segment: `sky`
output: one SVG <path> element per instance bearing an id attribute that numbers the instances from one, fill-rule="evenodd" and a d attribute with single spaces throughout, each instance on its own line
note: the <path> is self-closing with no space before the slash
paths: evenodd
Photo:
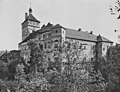
<path id="1" fill-rule="evenodd" d="M 21 24 L 24 20 L 25 18 L 25 12 L 28 12 L 30 5 L 31 1 L 32 3 L 32 5 L 31 6 L 33 11 L 33 15 L 41 22 L 40 26 L 49 22 L 53 24 L 59 24 L 65 27 L 75 29 L 82 28 L 83 31 L 89 31 L 87 32 L 94 31 L 92 32 L 96 35 L 102 34 L 101 35 L 115 42 L 117 42 L 118 41 L 117 36 L 120 33 L 118 32 L 114 32 L 115 29 L 120 30 L 120 20 L 118 20 L 115 18 L 117 17 L 110 14 L 109 5 L 113 4 L 115 0 L 0 0 L 0 50 L 13 50 L 18 49 L 18 43 L 20 43 L 22 39 L 22 35 Z"/>

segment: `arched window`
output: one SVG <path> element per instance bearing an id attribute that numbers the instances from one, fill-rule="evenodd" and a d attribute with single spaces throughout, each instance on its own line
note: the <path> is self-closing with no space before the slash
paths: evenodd
<path id="1" fill-rule="evenodd" d="M 105 47 L 103 47 L 103 52 L 105 49 Z"/>
<path id="2" fill-rule="evenodd" d="M 43 45 L 41 44 L 39 45 L 41 50 L 43 50 Z"/>

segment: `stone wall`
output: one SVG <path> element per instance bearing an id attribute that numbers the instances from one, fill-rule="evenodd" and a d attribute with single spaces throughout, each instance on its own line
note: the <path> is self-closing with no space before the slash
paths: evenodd
<path id="1" fill-rule="evenodd" d="M 66 38 L 66 42 L 67 41 L 71 44 L 73 49 L 78 49 L 80 52 L 79 58 L 80 57 L 82 60 L 85 56 L 86 60 L 90 60 L 94 58 L 95 56 L 95 51 L 96 43 L 94 42 L 85 41 L 81 40 L 78 40 Z"/>

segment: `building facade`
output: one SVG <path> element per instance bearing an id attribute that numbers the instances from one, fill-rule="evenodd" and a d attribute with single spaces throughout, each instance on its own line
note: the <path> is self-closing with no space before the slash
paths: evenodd
<path id="1" fill-rule="evenodd" d="M 45 51 L 48 55 L 48 57 L 52 57 L 56 56 L 59 51 L 59 47 L 63 47 L 62 48 L 65 46 L 68 47 L 70 43 L 72 49 L 77 49 L 79 53 L 78 55 L 81 60 L 85 58 L 83 57 L 86 57 L 86 60 L 90 61 L 97 57 L 97 58 L 99 57 L 106 56 L 107 51 L 110 46 L 111 46 L 113 42 L 104 37 L 100 35 L 98 36 L 94 35 L 92 31 L 89 33 L 84 31 L 80 29 L 76 30 L 64 27 L 59 24 L 54 25 L 50 23 L 46 24 L 48 25 L 43 25 L 40 29 L 40 21 L 35 18 L 32 13 L 32 9 L 30 7 L 29 11 L 29 15 L 25 14 L 25 20 L 22 24 L 22 42 L 19 43 L 19 49 L 21 50 L 21 54 L 23 58 L 27 61 L 29 60 L 30 54 L 30 50 L 28 44 L 29 41 L 34 41 L 37 43 L 41 50 Z M 65 59 L 64 55 L 65 56 L 63 51 L 63 59 L 64 57 Z"/>

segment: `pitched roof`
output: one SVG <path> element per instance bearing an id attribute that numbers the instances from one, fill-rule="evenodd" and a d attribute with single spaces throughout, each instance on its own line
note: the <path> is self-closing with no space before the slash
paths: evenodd
<path id="1" fill-rule="evenodd" d="M 108 39 L 104 37 L 99 34 L 97 37 L 97 40 L 101 42 L 103 42 L 114 43 Z"/>
<path id="2" fill-rule="evenodd" d="M 114 43 L 112 41 L 102 36 L 101 35 L 102 41 L 107 42 L 109 42 Z"/>
<path id="3" fill-rule="evenodd" d="M 83 40 L 92 41 L 96 42 L 97 40 L 95 35 L 94 34 L 90 34 L 90 33 L 76 30 L 68 28 L 65 28 L 66 32 L 66 37 L 79 39 Z"/>
<path id="4" fill-rule="evenodd" d="M 97 40 L 97 36 L 93 34 L 87 32 L 81 31 L 76 30 L 68 28 L 65 28 L 66 32 L 66 37 L 79 39 L 83 40 L 96 42 Z M 102 41 L 102 42 L 106 42 L 113 43 L 113 42 L 106 38 L 102 36 L 100 36 Z"/>
<path id="5" fill-rule="evenodd" d="M 6 57 L 9 52 L 7 51 L 5 51 L 5 53 L 4 51 L 0 57 L 0 59 L 2 59 Z"/>
<path id="6" fill-rule="evenodd" d="M 35 21 L 35 22 L 39 22 L 40 24 L 40 21 L 38 20 L 30 13 L 23 23 L 22 24 L 28 20 Z"/>
<path id="7" fill-rule="evenodd" d="M 53 26 L 53 25 L 49 23 L 45 26 L 44 24 L 41 28 L 42 29 L 36 30 L 38 31 L 33 32 L 25 39 L 21 42 L 19 44 L 23 43 L 29 40 L 30 39 L 36 38 L 35 37 L 37 34 L 46 32 L 50 30 Z"/>
<path id="8" fill-rule="evenodd" d="M 66 28 L 58 24 L 54 25 L 52 25 L 49 27 L 45 26 L 39 30 L 35 32 L 30 34 L 27 38 L 20 43 L 18 44 L 20 44 L 29 40 L 29 39 L 33 39 L 37 34 L 49 31 L 50 30 L 56 28 L 63 28 L 66 32 L 66 37 L 76 39 L 88 41 L 95 42 L 97 42 L 97 36 L 93 34 L 87 32 L 75 30 L 75 29 Z M 108 42 L 113 43 L 113 42 L 102 36 L 100 36 L 103 42 Z"/>
<path id="9" fill-rule="evenodd" d="M 4 51 L 0 51 L 0 57 L 6 52 Z"/>
<path id="10" fill-rule="evenodd" d="M 52 25 L 52 29 L 57 28 L 65 28 L 63 27 L 59 24 L 57 24 L 53 26 Z"/>
<path id="11" fill-rule="evenodd" d="M 36 31 L 32 33 L 27 37 L 25 38 L 27 39 L 25 39 L 21 42 L 19 44 L 26 42 L 31 39 L 34 39 L 36 35 L 38 32 L 39 31 Z"/>

